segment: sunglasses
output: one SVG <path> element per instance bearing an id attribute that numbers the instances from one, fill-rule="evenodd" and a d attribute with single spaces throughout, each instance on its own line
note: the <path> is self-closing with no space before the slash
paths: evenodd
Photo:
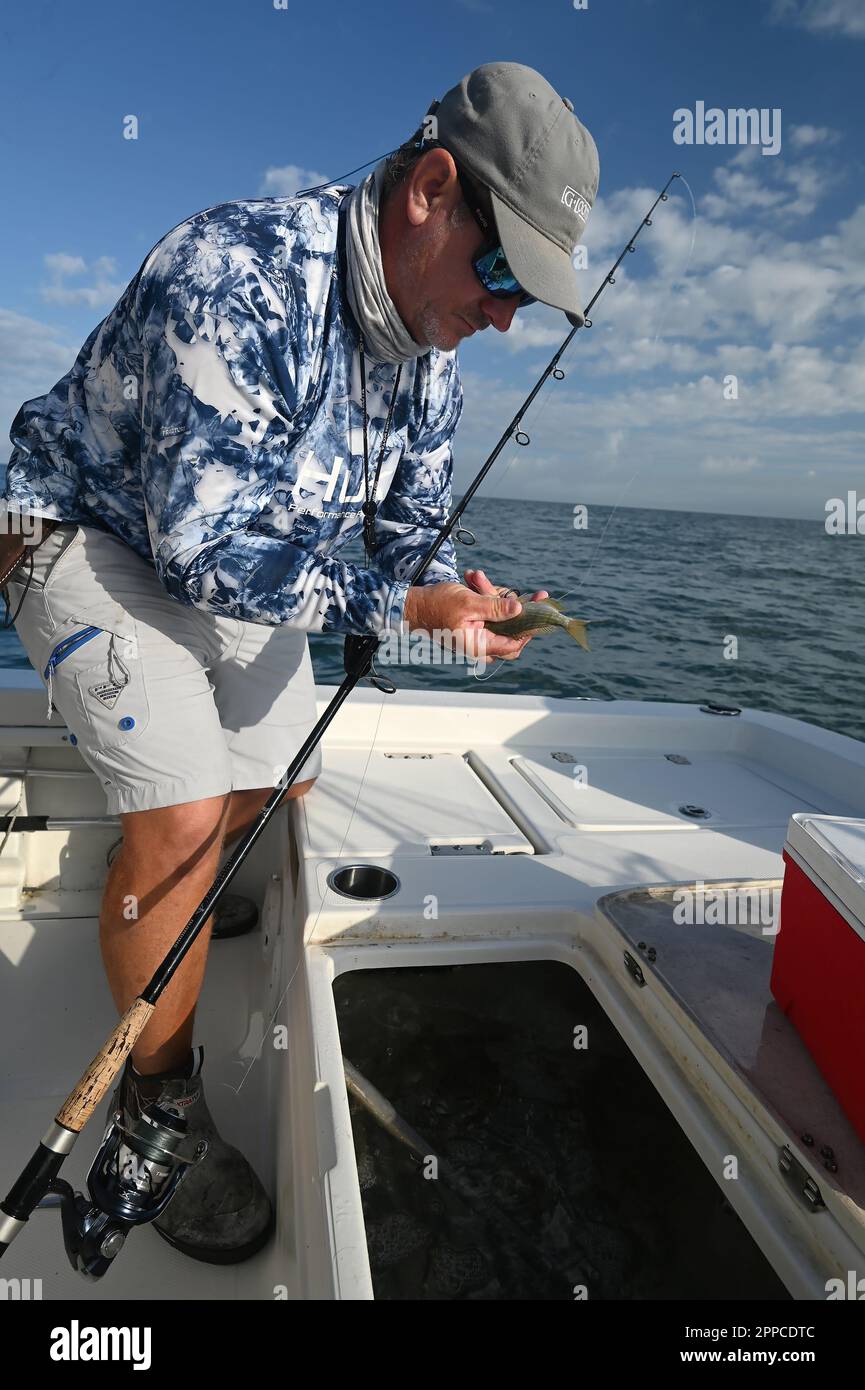
<path id="1" fill-rule="evenodd" d="M 524 307 L 537 302 L 535 297 L 523 291 L 521 286 L 511 271 L 501 245 L 496 246 L 473 260 L 473 268 L 478 278 L 487 292 L 496 297 L 509 297 L 515 294 L 520 294 L 518 307 Z"/>
<path id="2" fill-rule="evenodd" d="M 463 169 L 456 165 L 458 179 L 467 205 L 487 238 L 487 246 L 473 261 L 473 269 L 486 291 L 495 297 L 510 297 L 516 294 L 520 295 L 518 307 L 524 307 L 537 302 L 535 297 L 525 292 L 510 268 L 501 244 L 496 241 L 490 246 L 491 233 L 495 227 L 491 201 L 483 188 Z"/>
<path id="3" fill-rule="evenodd" d="M 504 251 L 495 234 L 495 224 L 491 201 L 486 190 L 471 177 L 455 160 L 457 175 L 465 201 L 486 238 L 486 246 L 472 262 L 475 273 L 486 291 L 497 298 L 509 298 L 516 294 L 520 295 L 518 307 L 522 308 L 537 302 L 536 297 L 525 292 L 509 267 Z M 437 141 L 421 141 L 423 148 L 439 147 L 446 148 Z"/>

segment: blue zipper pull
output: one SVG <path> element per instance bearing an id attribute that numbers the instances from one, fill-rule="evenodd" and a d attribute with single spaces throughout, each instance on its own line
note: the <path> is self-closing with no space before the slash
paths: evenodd
<path id="1" fill-rule="evenodd" d="M 100 627 L 90 626 L 70 635 L 62 640 L 53 650 L 50 656 L 44 672 L 44 678 L 48 678 L 50 671 L 73 651 L 103 631 Z"/>
<path id="2" fill-rule="evenodd" d="M 60 642 L 52 651 L 43 674 L 48 684 L 48 703 L 47 718 L 51 720 L 53 707 L 52 694 L 52 680 L 55 666 L 74 650 L 102 632 L 101 628 L 94 626 L 90 626 L 71 634 Z"/>

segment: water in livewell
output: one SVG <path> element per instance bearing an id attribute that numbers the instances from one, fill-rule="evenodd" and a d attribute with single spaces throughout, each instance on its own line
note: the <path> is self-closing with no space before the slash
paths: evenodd
<path id="1" fill-rule="evenodd" d="M 482 1300 L 786 1299 L 787 1293 L 633 1056 L 576 972 L 562 963 L 534 962 L 352 972 L 338 977 L 334 987 L 343 1053 L 390 1101 L 441 1161 L 435 1178 L 354 1099 L 352 1121 L 375 1295 L 379 1299 Z M 578 1025 L 585 1046 L 573 1047 Z"/>

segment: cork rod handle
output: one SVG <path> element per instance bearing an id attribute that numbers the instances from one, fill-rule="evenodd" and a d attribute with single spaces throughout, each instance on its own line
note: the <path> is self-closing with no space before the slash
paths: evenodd
<path id="1" fill-rule="evenodd" d="M 137 998 L 120 1020 L 117 1026 L 67 1098 L 56 1117 L 57 1123 L 76 1133 L 81 1131 L 105 1095 L 149 1020 L 155 1006 Z"/>

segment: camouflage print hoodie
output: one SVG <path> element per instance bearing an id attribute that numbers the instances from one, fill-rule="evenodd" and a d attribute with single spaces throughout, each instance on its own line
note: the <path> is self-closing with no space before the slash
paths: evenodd
<path id="1" fill-rule="evenodd" d="M 303 197 L 228 202 L 196 214 L 169 232 L 152 250 L 117 304 L 86 341 L 70 371 L 51 391 L 22 405 L 11 427 L 12 451 L 3 494 L 6 506 L 110 531 L 153 564 L 163 586 L 178 602 L 243 620 L 320 632 L 378 633 L 400 626 L 411 571 L 446 519 L 451 499 L 451 440 L 463 410 L 457 356 L 434 349 L 404 365 L 377 493 L 376 548 L 369 568 L 338 560 L 338 551 L 361 532 L 364 479 L 358 331 L 345 293 L 344 185 Z M 397 368 L 366 355 L 371 485 Z M 458 580 L 453 547 L 446 542 L 422 583 Z"/>

